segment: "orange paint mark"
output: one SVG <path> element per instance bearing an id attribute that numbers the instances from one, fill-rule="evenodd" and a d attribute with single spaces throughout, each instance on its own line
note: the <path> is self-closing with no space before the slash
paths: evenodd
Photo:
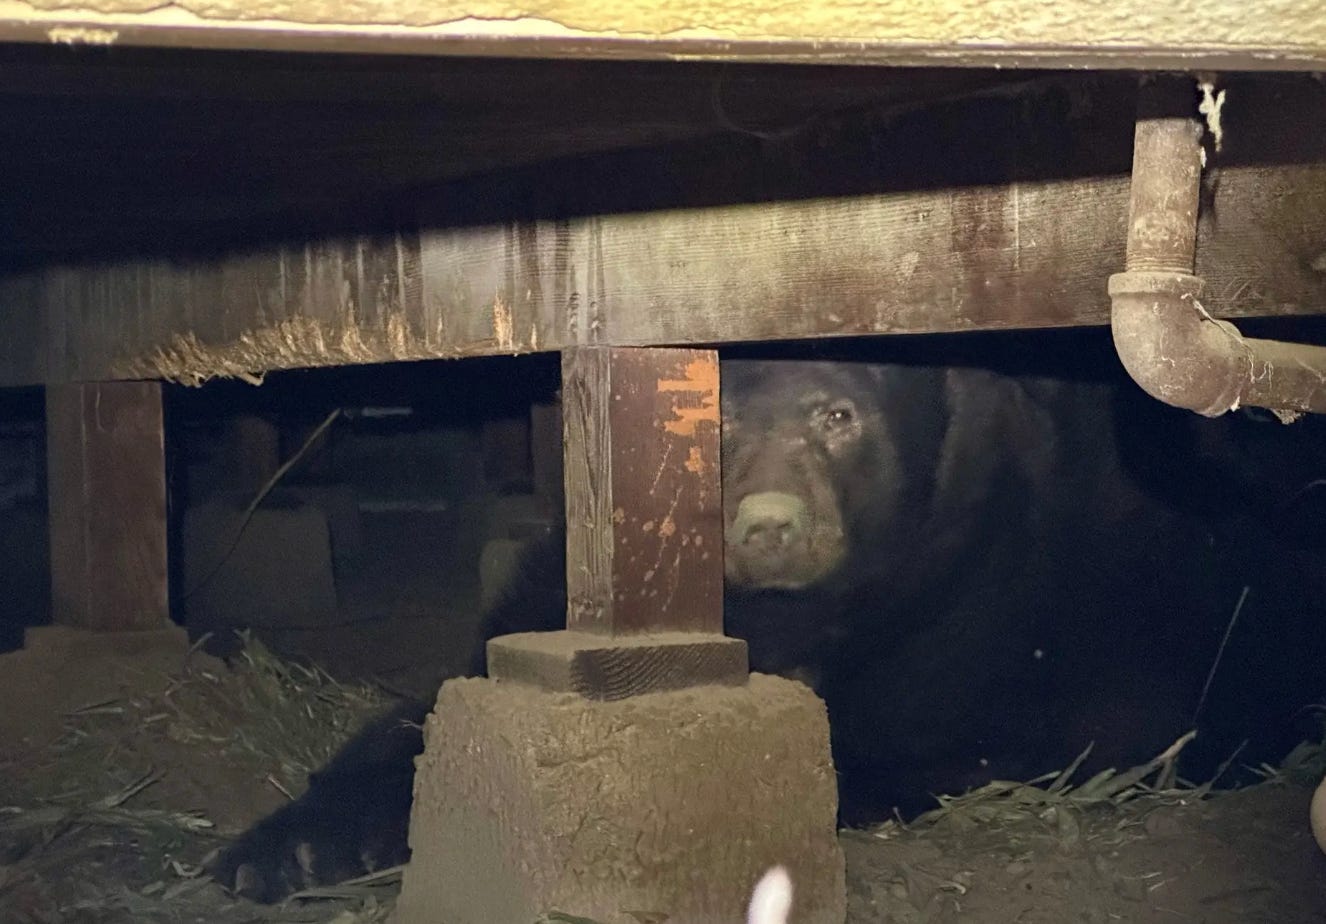
<path id="1" fill-rule="evenodd" d="M 685 468 L 690 472 L 698 475 L 704 473 L 707 467 L 703 454 L 699 446 L 692 445 L 689 450 L 687 459 L 684 464 Z"/>
<path id="2" fill-rule="evenodd" d="M 660 524 L 658 532 L 661 537 L 667 539 L 676 533 L 676 523 L 669 514 Z"/>
<path id="3" fill-rule="evenodd" d="M 658 380 L 659 393 L 674 393 L 692 396 L 699 402 L 695 407 L 687 403 L 684 407 L 679 400 L 673 406 L 674 419 L 664 422 L 665 429 L 670 433 L 687 438 L 693 438 L 700 423 L 719 424 L 720 416 L 718 397 L 719 373 L 717 362 L 710 359 L 698 359 L 687 363 L 682 380 Z"/>

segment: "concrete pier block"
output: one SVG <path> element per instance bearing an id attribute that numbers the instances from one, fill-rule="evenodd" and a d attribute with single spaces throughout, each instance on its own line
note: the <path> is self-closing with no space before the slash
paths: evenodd
<path id="1" fill-rule="evenodd" d="M 740 924 L 753 887 L 768 867 L 781 863 L 790 870 L 796 889 L 792 919 L 801 924 L 842 924 L 845 918 L 845 863 L 836 836 L 837 791 L 824 704 L 800 683 L 757 674 L 746 685 L 697 687 L 606 702 L 486 678 L 446 682 L 427 724 L 425 753 L 419 758 L 410 835 L 413 859 L 407 868 L 395 918 L 396 924 L 527 924 L 552 911 L 612 924 L 667 920 L 670 924 Z"/>

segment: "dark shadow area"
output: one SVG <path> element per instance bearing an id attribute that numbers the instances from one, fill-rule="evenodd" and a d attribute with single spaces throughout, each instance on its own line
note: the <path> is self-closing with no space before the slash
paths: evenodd
<path id="1" fill-rule="evenodd" d="M 0 96 L 0 113 L 15 129 L 0 148 L 16 170 L 0 215 L 13 230 L 1 262 L 14 269 L 67 259 L 88 265 L 134 258 L 197 260 L 328 238 L 372 237 L 432 228 L 661 210 L 1126 174 L 1130 169 L 1135 75 L 793 66 L 477 60 L 420 61 L 193 53 L 187 65 L 165 51 L 9 49 L 0 67 L 51 72 L 48 88 L 29 78 Z M 1304 76 L 1222 74 L 1230 99 L 1219 166 L 1313 163 L 1326 155 L 1321 138 L 1299 128 L 1326 104 L 1326 88 Z"/>
<path id="2" fill-rule="evenodd" d="M 749 640 L 761 670 L 800 665 L 823 643 L 826 614 L 847 606 L 842 687 L 828 679 L 831 711 L 906 689 L 911 721 L 924 722 L 926 705 L 960 698 L 947 684 L 985 684 L 1023 711 L 1009 712 L 1006 742 L 980 732 L 991 755 L 1004 752 L 1008 774 L 1028 776 L 1062 764 L 1095 737 L 1102 753 L 1139 760 L 1186 729 L 1201 700 L 1202 733 L 1188 751 L 1185 771 L 1203 780 L 1248 737 L 1247 761 L 1276 760 L 1314 728 L 1305 708 L 1326 696 L 1316 664 L 1326 656 L 1326 617 L 1319 585 L 1326 568 L 1326 421 L 1312 417 L 1287 426 L 1254 409 L 1207 420 L 1153 401 L 1126 378 L 1105 328 L 744 345 L 723 350 L 724 363 L 820 360 L 851 367 L 911 368 L 899 391 L 853 397 L 886 407 L 884 436 L 902 469 L 875 455 L 853 474 L 868 549 L 852 549 L 854 566 L 889 574 L 890 555 L 942 555 L 882 598 L 871 573 L 833 577 L 829 585 L 749 605 L 730 595 L 727 630 Z M 552 401 L 559 380 L 556 355 L 275 373 L 259 388 L 232 382 L 170 391 L 173 522 L 193 516 L 196 530 L 176 554 L 207 557 L 203 528 L 224 536 L 282 461 L 300 459 L 267 495 L 219 584 L 193 596 L 198 570 L 177 579 L 177 612 L 194 635 L 249 626 L 286 653 L 328 663 L 341 675 L 373 677 L 427 699 L 438 678 L 464 672 L 482 631 L 478 615 L 519 573 L 521 548 L 556 532 L 560 504 L 532 472 L 557 460 L 556 439 L 530 439 L 531 408 Z M 1001 408 L 999 430 L 937 398 L 929 370 L 989 370 L 1026 386 L 1021 405 Z M 893 489 L 892 478 L 920 485 L 918 500 L 960 490 L 965 478 L 985 485 L 973 518 L 946 523 L 872 508 L 860 498 Z M 1066 655 L 1042 691 L 1044 715 L 1030 706 L 1028 689 L 1003 685 L 988 654 L 1013 636 Z M 541 573 L 503 631 L 553 627 L 561 620 L 561 588 Z M 1282 319 L 1244 323 L 1250 334 L 1326 343 L 1323 319 Z M 952 617 L 973 600 L 984 601 L 954 648 Z M 337 407 L 342 413 L 306 450 L 308 435 Z M 744 491 L 739 465 L 725 475 L 727 493 Z M 1245 596 L 1227 646 L 1216 655 L 1241 596 Z M 791 414 L 800 400 L 793 394 L 776 404 Z M 946 743 L 978 731 L 956 726 Z M 874 673 L 890 678 L 877 690 L 868 681 Z M 269 557 L 287 563 L 264 572 Z M 1013 601 L 1035 601 L 1025 613 Z"/>
<path id="3" fill-rule="evenodd" d="M 1035 79 L 1034 71 L 1014 75 L 965 69 L 883 70 L 837 66 L 734 65 L 701 63 L 381 57 L 0 46 L 0 70 L 14 75 L 0 94 L 0 111 L 14 127 L 0 147 L 18 172 L 0 212 L 18 233 L 3 250 L 12 265 L 74 255 L 91 260 L 153 255 L 185 258 L 321 237 L 392 232 L 414 225 L 421 193 L 444 205 L 424 220 L 452 225 L 520 217 L 510 209 L 527 198 L 539 214 L 566 209 L 561 201 L 585 179 L 569 170 L 576 158 L 589 157 L 600 182 L 638 168 L 613 153 L 717 136 L 718 146 L 658 151 L 654 158 L 682 166 L 698 152 L 702 159 L 748 158 L 763 145 L 808 138 L 834 113 L 867 105 L 903 112 L 938 98 Z M 671 188 L 625 190 L 611 182 L 593 202 L 576 206 L 596 211 L 667 207 Z M 38 215 L 54 210 L 72 218 L 65 227 L 52 226 Z M 537 164 L 534 177 L 509 170 Z"/>
<path id="4" fill-rule="evenodd" d="M 210 631 L 209 651 L 236 651 L 235 629 L 251 629 L 280 652 L 312 658 L 342 676 L 374 677 L 397 689 L 420 693 L 461 670 L 467 659 L 482 598 L 481 559 L 486 543 L 507 541 L 550 529 L 553 500 L 537 494 L 530 442 L 531 407 L 553 401 L 561 376 L 557 354 L 460 362 L 436 361 L 273 373 L 258 387 L 233 381 L 167 389 L 174 613 L 196 639 Z"/>
<path id="5" fill-rule="evenodd" d="M 39 388 L 0 389 L 0 653 L 22 647 L 24 629 L 50 622 L 50 581 L 46 500 L 45 433 L 43 390 Z"/>
<path id="6" fill-rule="evenodd" d="M 1326 628 L 1326 421 L 1312 417 L 1288 426 L 1253 410 L 1208 420 L 1155 403 L 1123 376 L 1104 328 L 748 345 L 722 350 L 725 411 L 737 424 L 724 440 L 725 495 L 793 489 L 813 470 L 849 520 L 847 559 L 812 587 L 787 592 L 728 585 L 726 631 L 749 641 L 755 668 L 810 681 L 828 704 L 845 822 L 873 822 L 932 806 L 932 794 L 1061 770 L 1091 742 L 1096 748 L 1078 776 L 1140 764 L 1196 725 L 1177 770 L 1203 783 L 1236 753 L 1219 784 L 1247 784 L 1304 738 L 1320 738 Z M 192 738 L 146 754 L 167 755 L 168 797 L 228 809 L 243 827 L 283 805 L 286 810 L 239 854 L 263 870 L 293 861 L 297 844 L 344 852 L 346 876 L 363 857 L 357 835 L 398 852 L 418 735 L 397 718 L 423 718 L 441 679 L 469 672 L 474 646 L 496 631 L 556 628 L 565 612 L 559 562 L 558 442 L 546 415 L 559 384 L 556 354 L 272 373 L 260 387 L 228 381 L 165 389 L 175 615 L 208 650 L 234 655 L 233 630 L 248 630 L 285 657 L 322 666 L 341 680 L 369 679 L 419 701 L 373 725 L 296 801 L 270 790 L 267 752 L 217 754 Z M 1217 807 L 1238 849 L 1208 830 L 1205 802 L 1163 828 L 1146 815 L 1084 810 L 1070 850 L 1055 842 L 1033 857 L 1017 828 L 925 829 L 962 849 L 999 857 L 991 882 L 1020 861 L 1035 870 L 1008 876 L 1012 888 L 1071 876 L 1083 896 L 1103 873 L 1090 860 L 1125 820 L 1148 839 L 1111 855 L 1135 879 L 1183 845 L 1183 858 L 1222 864 L 1210 877 L 1219 889 L 1241 863 L 1319 860 L 1305 831 L 1305 793 L 1282 786 L 1257 788 Z M 0 392 L 0 485 L 19 485 L 34 519 L 25 528 L 4 511 L 6 581 L 29 559 L 42 564 L 40 479 L 8 441 L 40 432 L 40 392 Z M 883 839 L 844 834 L 858 905 L 896 878 L 889 850 L 906 866 L 952 853 L 895 831 Z M 835 469 L 795 454 L 805 417 L 823 406 L 849 407 L 869 429 L 870 449 Z M 219 740 L 239 740 L 269 714 L 229 695 L 255 678 L 210 661 L 194 679 L 221 703 Z M 100 665 L 87 650 L 71 662 L 55 637 L 26 651 L 25 695 L 38 696 L 41 660 Z M 1247 322 L 1254 334 L 1326 343 L 1326 320 Z M 1248 845 L 1241 806 L 1273 828 L 1278 848 Z M 143 674 L 148 655 L 128 643 L 115 668 Z M 116 732 L 113 744 L 163 734 L 175 726 Z M 302 696 L 330 695 L 294 686 L 281 705 L 298 715 Z M 140 773 L 118 749 L 107 765 L 131 779 Z M 1052 827 L 1037 813 L 1026 818 L 1040 838 Z M 75 719 L 83 729 L 111 720 L 90 713 Z M 151 663 L 173 664 L 178 653 L 157 651 Z M 125 860 L 124 880 L 142 873 Z"/>

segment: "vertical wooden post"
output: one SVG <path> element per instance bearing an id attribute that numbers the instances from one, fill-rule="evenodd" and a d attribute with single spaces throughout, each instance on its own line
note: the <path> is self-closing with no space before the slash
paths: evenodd
<path id="1" fill-rule="evenodd" d="M 720 457 L 719 367 L 715 351 L 690 349 L 583 347 L 563 352 L 562 402 L 567 533 L 567 632 L 508 636 L 489 642 L 489 676 L 521 680 L 604 699 L 706 683 L 745 683 L 748 671 L 745 642 L 722 637 L 722 534 Z"/>
<path id="2" fill-rule="evenodd" d="M 168 622 L 166 497 L 164 459 L 164 426 L 160 384 L 155 382 L 121 382 L 48 386 L 46 396 L 49 509 L 53 620 L 58 624 L 97 630 L 135 630 L 160 628 Z"/>
<path id="3" fill-rule="evenodd" d="M 567 507 L 568 629 L 612 635 L 667 631 L 722 632 L 722 530 L 719 443 L 719 366 L 713 350 L 589 347 L 563 353 L 564 457 Z"/>

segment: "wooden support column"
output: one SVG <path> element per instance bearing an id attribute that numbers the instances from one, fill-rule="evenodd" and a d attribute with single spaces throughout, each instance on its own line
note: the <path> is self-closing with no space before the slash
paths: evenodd
<path id="1" fill-rule="evenodd" d="M 568 564 L 568 629 L 614 636 L 665 631 L 722 633 L 722 535 L 719 442 L 719 367 L 715 351 L 678 349 L 581 348 L 563 353 L 564 450 Z"/>
<path id="2" fill-rule="evenodd" d="M 566 632 L 509 636 L 489 642 L 489 675 L 607 699 L 707 683 L 745 683 L 748 671 L 745 643 L 722 635 L 723 566 L 720 463 L 719 368 L 715 350 L 585 347 L 562 353 L 568 616 Z"/>
<path id="3" fill-rule="evenodd" d="M 49 386 L 46 395 L 49 507 L 53 620 L 58 624 L 87 629 L 124 631 L 163 628 L 169 621 L 167 589 L 167 532 L 162 399 L 159 382 L 119 382 Z"/>

